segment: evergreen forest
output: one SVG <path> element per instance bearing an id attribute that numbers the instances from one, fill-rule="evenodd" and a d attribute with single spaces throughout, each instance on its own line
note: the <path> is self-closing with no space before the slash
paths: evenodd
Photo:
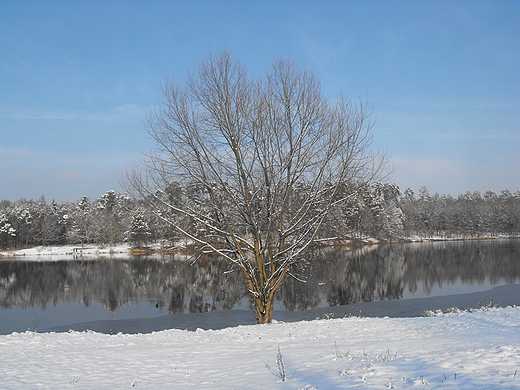
<path id="1" fill-rule="evenodd" d="M 355 189 L 350 187 L 345 189 L 356 195 L 337 207 L 322 227 L 324 237 L 331 237 L 331 231 L 338 242 L 357 240 L 399 241 L 405 239 L 498 237 L 520 235 L 520 190 L 513 193 L 505 188 L 498 194 L 490 190 L 482 194 L 478 191 L 465 193 L 455 197 L 448 195 L 430 194 L 426 187 L 422 187 L 417 194 L 410 187 L 402 192 L 396 184 L 378 182 L 373 184 L 358 183 Z M 63 245 L 104 245 L 109 246 L 127 242 L 133 247 L 141 247 L 156 244 L 166 247 L 173 247 L 181 237 L 166 223 L 152 214 L 144 201 L 110 190 L 94 201 L 85 196 L 75 202 L 64 202 L 48 201 L 43 197 L 37 200 L 0 201 L 0 249 L 12 249 L 36 246 Z M 182 188 L 173 186 L 159 193 L 171 201 L 181 194 L 192 197 L 195 205 L 198 194 L 197 188 Z M 181 225 L 188 231 L 200 236 L 207 236 L 211 234 L 192 220 L 182 216 Z M 294 198 L 298 198 L 298 191 L 306 191 L 303 185 L 295 190 Z"/>

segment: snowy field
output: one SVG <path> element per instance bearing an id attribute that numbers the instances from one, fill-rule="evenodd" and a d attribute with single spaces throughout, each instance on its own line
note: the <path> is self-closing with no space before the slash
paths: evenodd
<path id="1" fill-rule="evenodd" d="M 507 307 L 427 317 L 407 318 L 351 318 L 232 327 L 219 330 L 168 330 L 147 334 L 121 334 L 111 335 L 92 332 L 46 333 L 26 332 L 0 336 L 0 389 L 116 389 L 129 387 L 155 389 L 351 389 L 520 389 L 520 307 Z"/>

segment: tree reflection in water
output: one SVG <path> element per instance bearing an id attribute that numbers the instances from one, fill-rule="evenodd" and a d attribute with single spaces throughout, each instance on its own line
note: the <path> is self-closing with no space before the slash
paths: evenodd
<path id="1" fill-rule="evenodd" d="M 435 285 L 440 287 L 458 282 L 473 285 L 488 282 L 493 285 L 503 282 L 514 283 L 520 278 L 520 240 L 476 241 L 424 243 L 369 246 L 350 251 L 340 248 L 328 248 L 310 251 L 298 269 L 293 270 L 294 277 L 287 279 L 278 294 L 278 307 L 287 310 L 302 310 L 323 306 L 345 305 L 354 303 L 403 298 L 403 291 L 416 292 L 421 284 L 427 295 Z M 19 307 L 44 307 L 76 302 L 88 307 L 95 299 L 111 311 L 140 302 L 149 302 L 172 314 L 198 313 L 247 305 L 248 296 L 242 275 L 225 263 L 206 257 L 193 264 L 170 257 L 160 259 L 148 257 L 133 257 L 126 260 L 58 261 L 54 262 L 0 261 L 0 304 L 2 308 Z"/>

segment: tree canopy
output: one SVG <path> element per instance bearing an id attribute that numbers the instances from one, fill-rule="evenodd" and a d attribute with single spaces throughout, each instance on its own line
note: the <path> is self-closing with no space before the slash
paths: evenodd
<path id="1" fill-rule="evenodd" d="M 133 189 L 150 202 L 153 212 L 182 235 L 190 239 L 200 253 L 217 253 L 245 273 L 259 323 L 271 321 L 275 293 L 294 263 L 307 249 L 318 241 L 329 238 L 322 228 L 330 215 L 340 211 L 340 206 L 355 195 L 358 182 L 369 183 L 383 175 L 386 160 L 371 151 L 371 125 L 366 104 L 362 102 L 356 104 L 341 95 L 334 101 L 325 97 L 317 78 L 291 61 L 283 59 L 274 61 L 266 73 L 256 78 L 249 77 L 244 66 L 225 51 L 216 55 L 209 55 L 183 85 L 168 81 L 163 88 L 163 100 L 149 116 L 148 131 L 156 143 L 156 147 L 128 177 Z"/>

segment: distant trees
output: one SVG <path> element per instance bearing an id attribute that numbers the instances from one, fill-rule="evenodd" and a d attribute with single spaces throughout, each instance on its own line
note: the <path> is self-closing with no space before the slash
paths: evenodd
<path id="1" fill-rule="evenodd" d="M 0 205 L 0 248 L 17 248 L 31 246 L 73 244 L 71 245 L 96 244 L 112 245 L 126 240 L 132 211 L 137 207 L 137 202 L 129 197 L 110 190 L 92 203 L 86 196 L 75 203 L 66 202 L 58 203 L 54 201 L 46 202 L 43 197 L 37 201 L 23 199 L 16 202 L 2 201 Z"/>
<path id="2" fill-rule="evenodd" d="M 64 236 L 66 221 L 64 218 L 64 210 L 60 205 L 53 201 L 48 204 L 43 197 L 37 201 L 27 201 L 23 200 L 15 203 L 3 201 L 0 211 L 0 243 L 3 247 L 37 245 L 59 245 L 65 243 Z"/>
<path id="3" fill-rule="evenodd" d="M 365 183 L 358 184 L 357 196 L 350 199 L 345 206 L 345 218 L 350 229 L 347 235 L 355 238 L 370 237 L 382 240 L 392 240 L 403 236 L 403 226 L 405 217 L 399 205 L 399 197 L 401 193 L 397 184 L 376 182 L 371 184 Z"/>
<path id="4" fill-rule="evenodd" d="M 94 239 L 97 242 L 113 245 L 123 241 L 126 229 L 125 228 L 128 224 L 132 209 L 136 203 L 130 197 L 118 193 L 110 189 L 92 204 L 92 216 L 91 220 L 94 228 L 92 233 L 95 234 Z"/>
<path id="5" fill-rule="evenodd" d="M 396 184 L 375 182 L 370 185 L 360 183 L 354 194 L 325 220 L 316 237 L 335 237 L 334 243 L 352 239 L 366 239 L 391 240 L 410 237 L 426 238 L 435 236 L 449 238 L 465 238 L 502 235 L 511 236 L 520 235 L 520 191 L 503 190 L 499 194 L 489 190 L 482 195 L 478 192 L 470 192 L 454 197 L 447 195 L 430 194 L 426 187 L 420 188 L 418 198 L 410 187 L 401 192 Z M 175 245 L 181 237 L 170 225 L 147 210 L 142 202 L 112 190 L 92 202 L 86 196 L 75 202 L 48 202 L 43 198 L 38 200 L 0 201 L 0 249 L 45 245 L 80 245 L 89 244 L 108 245 L 125 242 L 137 247 L 160 241 L 166 246 Z M 175 189 L 160 191 L 157 196 L 164 196 L 173 201 L 185 192 L 192 194 L 193 189 L 186 190 L 178 185 Z M 179 216 L 178 223 L 186 229 L 202 234 L 205 229 L 199 229 L 192 219 Z M 112 200 L 111 211 L 107 210 L 107 199 Z M 295 190 L 295 195 L 304 190 L 301 187 Z"/>
<path id="6" fill-rule="evenodd" d="M 138 211 L 131 216 L 130 228 L 127 233 L 128 237 L 128 242 L 132 244 L 137 247 L 141 247 L 145 244 L 149 242 L 152 234 L 150 228 L 143 215 L 143 214 Z"/>
<path id="7" fill-rule="evenodd" d="M 66 217 L 68 229 L 67 232 L 67 241 L 83 245 L 91 241 L 93 236 L 92 230 L 94 229 L 92 219 L 92 205 L 88 196 L 84 196 L 75 204 L 69 206 L 69 212 Z"/>
<path id="8" fill-rule="evenodd" d="M 0 248 L 8 248 L 12 247 L 15 240 L 16 234 L 16 230 L 13 226 L 10 221 L 10 214 L 2 210 L 0 213 Z"/>
<path id="9" fill-rule="evenodd" d="M 130 186 L 148 203 L 155 216 L 168 224 L 178 233 L 189 239 L 200 253 L 214 253 L 225 259 L 244 273 L 259 323 L 271 322 L 274 305 L 274 295 L 293 265 L 310 246 L 320 240 L 338 237 L 335 229 L 324 229 L 332 217 L 340 215 L 342 204 L 357 195 L 357 187 L 351 184 L 363 181 L 369 183 L 380 176 L 386 161 L 370 151 L 371 138 L 369 112 L 363 103 L 357 105 L 341 97 L 334 102 L 324 97 L 317 79 L 291 62 L 284 60 L 275 61 L 268 73 L 252 80 L 242 65 L 225 52 L 203 62 L 184 86 L 169 84 L 164 87 L 162 103 L 150 117 L 148 131 L 156 143 L 156 152 L 148 156 L 142 167 L 129 175 Z"/>
<path id="10" fill-rule="evenodd" d="M 439 196 L 438 194 L 431 195 L 426 188 L 422 187 L 419 192 L 419 196 L 416 200 L 412 189 L 405 190 L 405 196 L 400 199 L 400 206 L 405 216 L 404 231 L 405 236 L 416 235 L 422 237 L 440 236 L 445 237 L 475 237 L 482 236 L 515 235 L 520 234 L 520 191 L 516 191 L 513 195 L 509 190 L 503 190 L 499 196 L 494 191 L 487 191 L 483 196 L 477 191 L 472 193 L 468 192 L 455 198 L 448 195 Z"/>

